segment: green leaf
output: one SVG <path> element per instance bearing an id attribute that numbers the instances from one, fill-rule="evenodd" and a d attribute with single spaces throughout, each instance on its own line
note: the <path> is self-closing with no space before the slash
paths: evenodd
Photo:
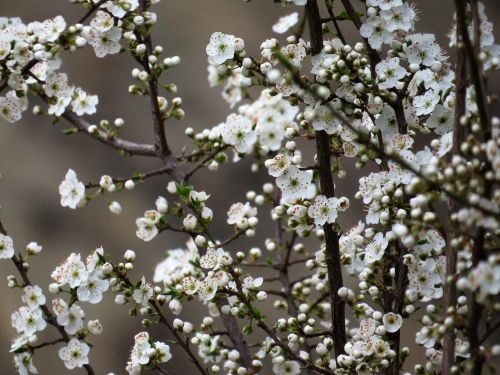
<path id="1" fill-rule="evenodd" d="M 78 129 L 74 127 L 70 127 L 72 128 L 66 128 L 62 130 L 63 134 L 68 135 L 74 134 L 78 132 Z"/>
<path id="2" fill-rule="evenodd" d="M 344 10 L 339 15 L 335 17 L 336 20 L 341 21 L 348 20 L 352 20 L 351 16 Z M 357 16 L 360 17 L 364 16 L 364 13 L 358 12 L 356 12 Z"/>
<path id="3" fill-rule="evenodd" d="M 177 193 L 182 197 L 186 199 L 188 199 L 191 191 L 193 190 L 193 187 L 189 186 L 186 186 L 180 183 L 176 183 Z"/>
<path id="4" fill-rule="evenodd" d="M 260 310 L 254 307 L 253 307 L 251 311 L 253 318 L 260 321 L 264 319 L 264 315 L 262 314 Z"/>

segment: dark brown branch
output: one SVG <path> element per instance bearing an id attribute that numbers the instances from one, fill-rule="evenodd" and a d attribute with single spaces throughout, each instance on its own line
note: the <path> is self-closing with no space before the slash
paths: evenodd
<path id="1" fill-rule="evenodd" d="M 332 335 L 334 342 L 334 346 L 336 357 L 344 353 L 344 347 L 346 343 L 345 312 L 345 302 L 338 296 L 338 290 L 343 286 L 342 269 L 339 245 L 339 234 L 335 232 L 330 224 L 326 223 L 323 227 L 325 238 L 325 247 L 331 303 L 332 325 Z M 316 134 L 316 149 L 321 193 L 328 198 L 334 197 L 335 191 L 331 166 L 331 156 L 330 139 L 328 135 L 325 131 L 318 131 Z M 308 0 L 306 6 L 311 38 L 311 49 L 313 54 L 317 54 L 321 52 L 323 41 L 321 20 L 317 0 Z"/>
<path id="2" fill-rule="evenodd" d="M 218 153 L 229 147 L 228 145 L 224 145 L 224 146 L 216 148 L 204 158 L 201 160 L 187 172 L 184 175 L 184 180 L 186 181 L 200 169 L 204 167 L 205 166 L 207 162 L 211 161 Z"/>
<path id="3" fill-rule="evenodd" d="M 139 59 L 143 67 L 148 74 L 148 92 L 150 100 L 150 103 L 154 126 L 154 130 L 156 151 L 158 152 L 158 156 L 164 160 L 166 160 L 172 153 L 167 142 L 164 124 L 165 119 L 159 107 L 158 98 L 158 83 L 156 73 L 151 70 L 148 57 L 153 54 L 153 47 L 149 29 L 145 26 L 144 30 L 144 34 L 137 32 L 135 33 L 139 40 L 145 44 L 146 48 L 146 53 Z M 141 0 L 141 7 L 142 11 L 146 11 L 149 5 L 149 0 Z"/>
<path id="4" fill-rule="evenodd" d="M 62 115 L 63 118 L 76 127 L 78 131 L 83 133 L 102 143 L 129 154 L 133 155 L 148 156 L 152 157 L 156 156 L 154 145 L 136 143 L 126 140 L 114 137 L 106 138 L 96 135 L 91 134 L 89 131 L 90 123 L 81 117 L 79 117 L 69 111 L 65 111 Z M 38 93 L 38 95 L 44 102 L 48 103 L 48 98 L 42 93 Z"/>
<path id="5" fill-rule="evenodd" d="M 146 172 L 141 173 L 137 175 L 126 177 L 113 177 L 112 180 L 114 184 L 123 183 L 129 180 L 136 180 L 138 179 L 143 180 L 168 173 L 173 167 L 170 165 L 165 165 L 165 166 Z M 90 182 L 85 184 L 85 188 L 95 188 L 100 187 L 100 183 Z"/>
<path id="6" fill-rule="evenodd" d="M 34 351 L 48 346 L 52 346 L 65 341 L 63 338 L 60 338 L 47 342 L 42 343 L 40 344 L 28 346 L 31 351 Z"/>
<path id="7" fill-rule="evenodd" d="M 485 81 L 483 78 L 483 71 L 482 64 L 479 60 L 479 54 L 475 54 L 480 48 L 479 32 L 480 22 L 477 7 L 478 5 L 477 0 L 471 0 L 471 5 L 473 24 L 476 31 L 475 44 L 474 46 L 470 39 L 467 24 L 466 2 L 462 0 L 455 0 L 455 2 L 457 13 L 457 28 L 460 30 L 463 44 L 464 44 L 470 68 L 469 69 L 474 86 L 476 95 L 476 99 L 481 125 L 485 135 L 489 135 L 491 131 L 489 114 L 487 93 Z"/>
<path id="8" fill-rule="evenodd" d="M 488 326 L 486 331 L 479 341 L 480 346 L 494 334 L 496 333 L 496 332 L 500 327 L 500 320 L 491 326 Z"/>
<path id="9" fill-rule="evenodd" d="M 467 84 L 466 80 L 467 62 L 467 58 L 462 39 L 462 30 L 463 24 L 457 24 L 457 31 L 456 35 L 457 45 L 456 51 L 457 55 L 457 60 L 455 70 L 455 91 L 456 95 L 455 104 L 455 115 L 453 133 L 453 138 L 452 155 L 458 155 L 460 152 L 460 147 L 462 143 L 466 138 L 466 127 L 460 124 L 460 120 L 465 113 L 466 103 L 466 90 Z M 453 232 L 452 227 L 451 216 L 460 208 L 456 201 L 451 201 L 448 206 L 449 214 L 449 227 L 447 231 L 446 252 L 446 282 L 444 288 L 444 302 L 443 321 L 449 316 L 455 316 L 455 311 L 457 294 L 456 285 L 457 259 L 457 250 L 451 244 L 452 236 Z M 455 361 L 455 329 L 452 327 L 445 332 L 443 340 L 443 356 L 442 371 L 443 375 L 452 375 L 451 369 Z"/>
<path id="10" fill-rule="evenodd" d="M 346 40 L 338 23 L 335 15 L 333 12 L 333 0 L 325 0 L 325 4 L 330 17 L 328 20 L 329 22 L 330 20 L 333 22 L 337 35 L 341 41 L 344 45 L 347 44 L 347 40 Z"/>

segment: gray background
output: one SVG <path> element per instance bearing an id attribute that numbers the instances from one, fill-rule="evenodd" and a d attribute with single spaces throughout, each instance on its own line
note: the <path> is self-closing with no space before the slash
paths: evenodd
<path id="1" fill-rule="evenodd" d="M 135 238 L 135 218 L 154 205 L 155 197 L 165 193 L 166 177 L 156 178 L 132 191 L 116 196 L 124 208 L 122 216 L 113 216 L 107 209 L 104 199 L 96 200 L 84 209 L 73 211 L 60 207 L 57 188 L 68 168 L 74 168 L 82 181 L 97 181 L 102 174 L 127 175 L 133 170 L 146 170 L 157 166 L 157 162 L 143 158 L 121 158 L 113 151 L 81 135 L 65 136 L 61 133 L 62 123 L 52 127 L 48 118 L 27 115 L 16 125 L 0 123 L 0 199 L 3 219 L 19 250 L 30 241 L 37 241 L 44 246 L 43 256 L 38 257 L 30 274 L 33 281 L 45 288 L 50 281 L 50 271 L 72 251 L 86 253 L 101 245 L 117 259 L 128 249 L 135 249 L 139 258 L 135 275 L 138 280 L 142 274 L 150 275 L 166 249 L 182 246 L 184 238 L 166 233 L 147 244 Z M 181 122 L 169 120 L 167 128 L 171 144 L 177 152 L 185 141 L 181 136 L 186 126 L 202 129 L 222 122 L 230 111 L 221 98 L 219 89 L 210 89 L 207 82 L 205 47 L 212 31 L 222 31 L 243 37 L 249 52 L 256 56 L 261 42 L 272 34 L 271 27 L 278 18 L 291 11 L 267 0 L 255 0 L 248 4 L 238 0 L 164 0 L 155 8 L 160 19 L 154 33 L 154 41 L 164 47 L 167 55 L 180 55 L 183 63 L 168 76 L 169 81 L 177 84 L 188 116 Z M 89 48 L 67 57 L 62 70 L 69 73 L 70 81 L 100 96 L 99 116 L 94 119 L 122 117 L 127 120 L 122 137 L 151 143 L 151 127 L 147 100 L 127 95 L 127 86 L 131 84 L 130 71 L 134 65 L 128 56 L 114 56 L 98 60 Z M 127 318 L 127 308 L 114 305 L 112 295 L 108 294 L 107 301 L 97 307 L 82 303 L 89 319 L 99 318 L 104 326 L 104 335 L 93 340 L 95 347 L 91 353 L 91 360 L 98 375 L 112 372 L 122 374 L 135 333 L 141 330 L 140 319 Z M 231 202 L 243 200 L 246 190 L 258 189 L 265 180 L 262 175 L 253 175 L 239 165 L 226 165 L 217 175 L 202 172 L 193 182 L 213 194 L 209 204 L 218 213 L 224 213 Z M 64 0 L 1 0 L 0 16 L 21 16 L 25 22 L 47 19 L 61 13 L 69 23 L 79 18 L 84 10 Z M 15 374 L 8 351 L 10 339 L 15 333 L 10 324 L 10 314 L 21 305 L 20 292 L 6 288 L 5 277 L 15 271 L 10 262 L 0 262 L 0 375 Z M 422 20 L 417 26 L 419 31 L 436 33 L 442 46 L 446 46 L 446 35 L 452 18 L 451 0 L 417 1 Z M 67 374 L 55 351 L 45 349 L 35 355 L 35 363 L 41 374 Z M 500 18 L 498 0 L 486 0 L 490 19 L 497 22 Z M 178 360 L 168 368 L 192 373 L 188 361 Z M 338 188 L 346 194 L 354 190 L 356 178 L 352 177 Z M 182 315 L 196 323 L 198 314 L 188 306 Z M 229 233 L 226 227 L 215 228 L 221 239 Z M 351 27 L 347 27 L 349 41 L 357 40 Z M 54 329 L 50 328 L 41 337 L 55 337 Z M 261 247 L 265 232 L 262 225 L 258 230 Z M 348 217 L 345 223 L 356 221 L 357 217 Z M 162 331 L 156 331 L 154 337 L 161 337 Z M 411 344 L 412 337 L 406 337 L 406 344 Z M 491 89 L 496 92 L 497 79 Z"/>

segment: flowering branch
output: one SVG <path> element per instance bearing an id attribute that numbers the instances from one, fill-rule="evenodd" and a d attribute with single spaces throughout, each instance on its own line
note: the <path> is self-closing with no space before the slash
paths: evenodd
<path id="1" fill-rule="evenodd" d="M 337 356 L 344 353 L 344 348 L 346 341 L 345 317 L 344 302 L 338 294 L 339 289 L 343 287 L 342 269 L 341 265 L 339 245 L 339 236 L 333 229 L 331 224 L 325 224 L 323 228 L 325 235 L 325 239 L 328 273 L 328 277 L 330 285 L 330 290 L 332 321 L 332 336 L 334 340 L 335 352 Z M 334 197 L 335 193 L 330 161 L 331 155 L 329 138 L 325 131 L 320 131 L 316 133 L 316 145 L 321 192 L 328 198 Z M 318 54 L 322 48 L 323 41 L 320 17 L 318 6 L 316 0 L 308 0 L 306 7 L 312 44 L 312 54 Z"/>

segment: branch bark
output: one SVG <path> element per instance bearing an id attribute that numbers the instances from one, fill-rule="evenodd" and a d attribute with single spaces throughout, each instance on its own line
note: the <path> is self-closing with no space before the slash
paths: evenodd
<path id="1" fill-rule="evenodd" d="M 457 23 L 457 36 L 456 34 L 457 46 L 456 50 L 457 60 L 455 70 L 455 91 L 456 95 L 455 106 L 455 116 L 453 132 L 453 138 L 452 155 L 456 155 L 460 153 L 460 146 L 466 137 L 466 127 L 460 124 L 461 117 L 465 114 L 466 102 L 466 84 L 467 58 L 462 39 L 462 25 Z M 457 253 L 451 244 L 452 236 L 453 232 L 451 227 L 452 223 L 451 216 L 460 208 L 456 201 L 451 201 L 448 206 L 449 216 L 449 227 L 447 232 L 446 263 L 446 283 L 444 287 L 444 304 L 443 321 L 451 314 L 455 315 L 456 300 L 457 296 L 456 283 L 457 261 Z M 443 375 L 452 375 L 451 369 L 454 364 L 455 356 L 455 329 L 452 327 L 445 332 L 443 340 L 443 356 L 442 371 Z"/>
<path id="2" fill-rule="evenodd" d="M 345 353 L 344 347 L 346 343 L 345 312 L 345 303 L 338 295 L 338 291 L 343 285 L 342 270 L 339 245 L 339 234 L 335 232 L 330 224 L 326 223 L 323 227 L 325 235 L 325 241 L 328 275 L 330 290 L 332 321 L 332 334 L 334 342 L 334 347 L 336 356 Z M 335 191 L 331 167 L 331 155 L 330 140 L 328 134 L 324 131 L 318 131 L 316 134 L 316 147 L 321 193 L 328 198 L 334 197 Z M 306 5 L 311 39 L 311 50 L 314 55 L 320 53 L 323 45 L 323 41 L 321 21 L 317 0 L 308 0 Z"/>

